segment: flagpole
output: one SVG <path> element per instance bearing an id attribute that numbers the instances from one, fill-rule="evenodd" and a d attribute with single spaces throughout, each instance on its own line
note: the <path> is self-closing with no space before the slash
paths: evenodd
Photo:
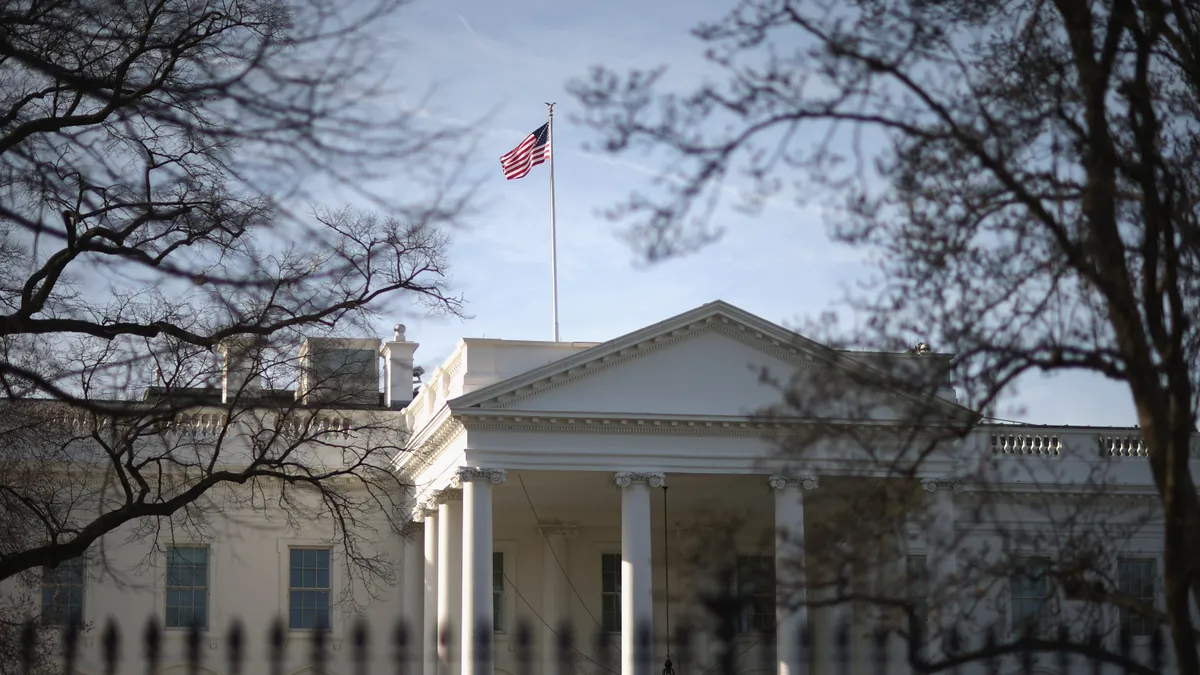
<path id="1" fill-rule="evenodd" d="M 552 308 L 553 340 L 558 343 L 559 337 L 557 283 L 556 240 L 554 170 L 555 154 L 553 147 L 553 119 L 555 102 L 547 102 L 548 112 L 548 142 L 550 150 L 549 172 L 550 182 L 550 234 L 552 285 Z"/>

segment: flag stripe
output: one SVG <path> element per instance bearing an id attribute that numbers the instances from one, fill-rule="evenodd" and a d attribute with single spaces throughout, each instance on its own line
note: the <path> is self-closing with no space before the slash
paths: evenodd
<path id="1" fill-rule="evenodd" d="M 541 164 L 551 158 L 551 148 L 549 136 L 549 123 L 543 125 L 525 137 L 518 146 L 501 156 L 500 160 L 506 179 L 512 180 L 521 178 L 528 174 L 532 167 Z"/>

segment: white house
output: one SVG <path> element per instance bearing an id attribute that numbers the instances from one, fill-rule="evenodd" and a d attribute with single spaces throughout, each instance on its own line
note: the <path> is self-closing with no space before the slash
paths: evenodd
<path id="1" fill-rule="evenodd" d="M 1129 515 L 1155 495 L 1134 429 L 978 425 L 960 440 L 934 433 L 971 416 L 945 386 L 924 397 L 895 384 L 863 387 L 885 364 L 945 364 L 946 355 L 837 353 L 719 300 L 600 344 L 465 338 L 403 408 L 380 410 L 410 435 L 394 469 L 416 488 L 406 501 L 412 523 L 406 533 L 381 533 L 377 546 L 397 553 L 402 582 L 366 607 L 380 665 L 389 661 L 383 640 L 398 617 L 410 622 L 423 675 L 522 673 L 515 635 L 522 622 L 534 626 L 539 644 L 553 644 L 564 622 L 574 626 L 577 672 L 634 674 L 644 662 L 659 671 L 668 652 L 667 625 L 695 624 L 692 672 L 708 671 L 718 645 L 701 604 L 705 556 L 731 561 L 735 585 L 747 600 L 736 619 L 742 670 L 798 671 L 800 626 L 812 625 L 816 652 L 803 658 L 829 659 L 835 624 L 853 619 L 855 651 L 869 651 L 869 629 L 887 620 L 866 602 L 823 607 L 831 592 L 798 586 L 797 555 L 817 578 L 814 548 L 802 543 L 820 529 L 873 531 L 861 521 L 826 508 L 819 495 L 854 481 L 906 481 L 929 508 L 879 549 L 889 552 L 851 582 L 881 593 L 896 573 L 939 595 L 938 606 L 989 617 L 1011 630 L 1045 613 L 1057 591 L 1038 580 L 985 583 L 966 561 L 1015 552 L 1038 562 L 1038 535 L 1012 535 L 990 551 L 999 529 L 978 516 L 1005 508 L 1005 522 L 1051 523 L 1103 487 L 1104 501 L 1129 521 L 1112 553 L 1112 579 L 1122 590 L 1155 601 L 1160 527 Z M 284 616 L 291 641 L 328 622 L 332 659 L 322 670 L 333 675 L 354 672 L 347 653 L 354 616 L 335 604 L 336 593 L 354 581 L 338 577 L 337 550 L 320 522 L 293 531 L 258 514 L 234 514 L 213 541 L 177 541 L 162 564 L 175 570 L 170 588 L 160 568 L 140 584 L 67 572 L 51 577 L 48 604 L 71 598 L 90 622 L 118 615 L 126 626 L 154 614 L 178 626 L 198 611 L 204 616 L 204 673 L 225 674 L 220 640 L 236 616 L 252 630 L 247 656 L 255 664 L 267 657 L 261 636 L 272 617 Z M 759 419 L 753 414 L 781 400 L 759 377 L 763 371 L 811 383 L 813 393 L 840 390 L 863 405 L 821 405 L 828 419 Z M 832 421 L 873 442 L 873 459 L 838 443 L 816 443 L 806 455 L 781 455 L 777 439 Z M 385 401 L 403 401 L 415 343 L 390 342 Z M 182 637 L 169 633 L 163 673 L 182 666 Z M 99 673 L 99 639 L 89 633 L 81 672 Z M 553 649 L 538 649 L 535 670 L 557 673 Z M 606 667 L 592 634 L 609 635 L 613 665 Z M 894 636 L 886 646 L 893 664 L 904 662 L 904 647 Z M 303 647 L 294 646 L 288 673 L 305 669 Z M 138 635 L 126 632 L 122 646 L 126 655 L 139 654 Z M 980 507 L 983 494 L 1012 494 L 999 506 Z M 912 428 L 910 413 L 918 408 L 931 432 Z M 1045 541 L 1066 541 L 1077 535 L 1044 530 Z M 140 560 L 146 551 L 121 551 L 114 559 Z M 637 632 L 642 625 L 653 631 L 648 649 Z M 453 626 L 449 641 L 437 639 L 442 625 Z"/>

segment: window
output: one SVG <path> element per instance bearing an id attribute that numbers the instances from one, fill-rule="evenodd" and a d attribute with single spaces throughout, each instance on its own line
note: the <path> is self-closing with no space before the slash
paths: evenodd
<path id="1" fill-rule="evenodd" d="M 906 561 L 906 575 L 909 598 L 913 609 L 913 618 L 923 631 L 928 627 L 929 608 L 928 603 L 928 563 L 926 555 L 909 555 Z"/>
<path id="2" fill-rule="evenodd" d="M 81 558 L 75 558 L 62 563 L 55 568 L 43 568 L 41 611 L 41 624 L 49 626 L 65 626 L 72 623 L 82 624 L 85 577 L 86 577 L 86 561 Z"/>
<path id="3" fill-rule="evenodd" d="M 776 608 L 775 587 L 775 569 L 773 556 L 738 556 L 736 563 L 736 594 L 747 602 L 740 617 L 739 628 L 741 632 L 771 634 L 775 632 L 775 612 Z"/>
<path id="4" fill-rule="evenodd" d="M 503 632 L 505 628 L 505 620 L 506 614 L 505 609 L 504 556 L 502 552 L 493 552 L 493 624 L 495 632 Z"/>
<path id="5" fill-rule="evenodd" d="M 1045 558 L 1026 558 L 1018 560 L 1017 568 L 1010 581 L 1012 629 L 1014 633 L 1023 633 L 1027 630 L 1031 630 L 1037 635 L 1047 635 L 1049 627 L 1049 616 L 1051 591 L 1050 568 L 1049 560 Z"/>
<path id="6" fill-rule="evenodd" d="M 1134 602 L 1149 608 L 1154 607 L 1156 597 L 1156 560 L 1151 558 L 1120 558 L 1118 562 L 1118 588 L 1120 593 Z M 1120 628 L 1133 636 L 1143 636 L 1150 635 L 1153 629 L 1151 622 L 1144 615 L 1126 607 L 1120 607 Z"/>
<path id="7" fill-rule="evenodd" d="M 616 633 L 621 631 L 621 567 L 622 563 L 620 554 L 602 554 L 601 564 L 602 568 L 602 614 L 601 618 L 602 630 L 609 633 Z"/>
<path id="8" fill-rule="evenodd" d="M 165 610 L 166 626 L 175 628 L 196 626 L 203 628 L 208 628 L 208 575 L 209 563 L 208 548 L 199 546 L 171 546 L 167 551 L 166 605 Z"/>
<path id="9" fill-rule="evenodd" d="M 289 593 L 289 629 L 302 629 L 328 630 L 330 626 L 331 603 L 330 566 L 331 551 L 327 548 L 290 548 Z"/>

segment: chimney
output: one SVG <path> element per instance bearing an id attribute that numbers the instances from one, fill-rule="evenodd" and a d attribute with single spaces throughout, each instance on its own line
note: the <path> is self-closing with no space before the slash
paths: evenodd
<path id="1" fill-rule="evenodd" d="M 262 348 L 265 342 L 263 338 L 256 336 L 235 336 L 221 341 L 217 347 L 223 358 L 222 375 L 222 403 L 227 404 L 238 397 L 254 397 L 262 391 L 261 369 Z"/>
<path id="2" fill-rule="evenodd" d="M 388 409 L 398 409 L 404 407 L 413 400 L 414 354 L 420 343 L 405 341 L 405 326 L 397 323 L 394 327 L 394 340 L 384 344 L 380 352 L 385 362 L 385 399 Z"/>

